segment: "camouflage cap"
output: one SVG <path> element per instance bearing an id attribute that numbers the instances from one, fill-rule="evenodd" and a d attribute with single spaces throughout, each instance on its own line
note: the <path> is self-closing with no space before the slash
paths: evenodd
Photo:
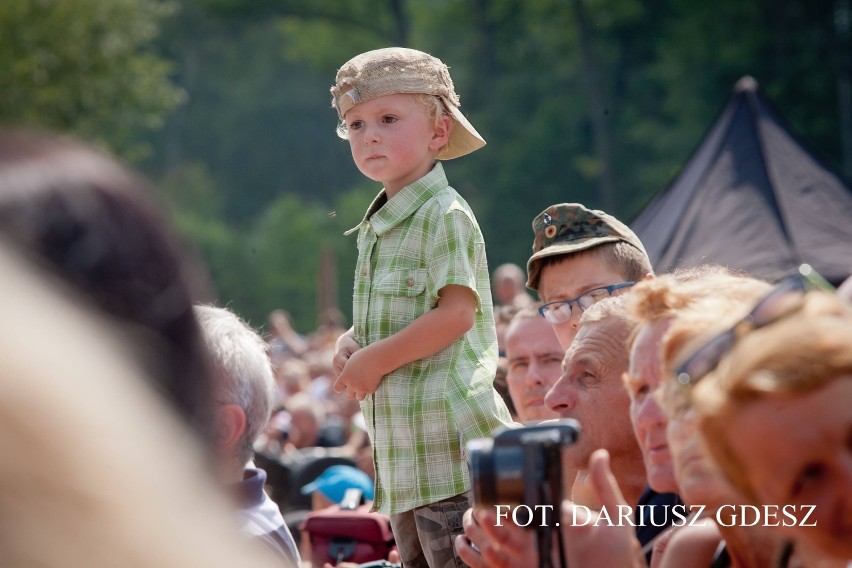
<path id="1" fill-rule="evenodd" d="M 614 217 L 600 210 L 593 210 L 576 203 L 564 203 L 549 206 L 533 220 L 532 226 L 534 233 L 533 253 L 527 264 L 528 279 L 526 287 L 538 291 L 541 261 L 545 257 L 574 253 L 611 242 L 625 242 L 635 247 L 647 256 L 647 252 L 639 239 L 631 229 Z"/>

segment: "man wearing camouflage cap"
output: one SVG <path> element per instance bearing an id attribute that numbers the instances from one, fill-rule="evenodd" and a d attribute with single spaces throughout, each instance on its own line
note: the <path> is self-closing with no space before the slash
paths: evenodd
<path id="1" fill-rule="evenodd" d="M 544 304 L 541 311 L 552 324 L 560 341 L 567 349 L 577 334 L 583 312 L 593 304 L 607 297 L 618 295 L 640 280 L 653 277 L 653 270 L 644 246 L 632 230 L 616 218 L 602 211 L 590 209 L 579 203 L 551 205 L 535 218 L 532 225 L 534 233 L 533 253 L 528 262 L 528 287 L 539 292 Z M 551 394 L 546 400 L 551 409 L 562 416 L 594 421 L 598 417 L 583 411 L 580 392 L 573 395 L 569 386 Z M 674 493 L 657 493 L 647 487 L 639 499 L 638 504 L 654 506 L 679 503 Z M 615 421 L 611 421 L 611 428 L 604 439 L 595 440 L 603 448 L 619 437 L 628 450 L 632 447 L 624 427 L 615 428 Z M 637 527 L 637 535 L 641 544 L 645 544 L 665 527 Z M 622 474 L 615 474 L 625 492 L 631 467 L 621 463 Z M 620 456 L 613 454 L 613 468 L 619 468 Z M 620 391 L 623 385 L 609 385 Z M 621 414 L 623 407 L 616 411 L 613 406 L 612 411 Z"/>
<path id="2" fill-rule="evenodd" d="M 540 312 L 552 324 L 561 344 L 567 349 L 577 332 L 580 317 L 585 309 L 603 298 L 618 294 L 641 279 L 651 277 L 653 271 L 647 254 L 640 240 L 631 229 L 614 217 L 602 211 L 590 209 L 576 202 L 551 205 L 535 218 L 532 225 L 534 233 L 533 253 L 527 263 L 528 277 L 527 287 L 538 292 L 543 304 Z"/>

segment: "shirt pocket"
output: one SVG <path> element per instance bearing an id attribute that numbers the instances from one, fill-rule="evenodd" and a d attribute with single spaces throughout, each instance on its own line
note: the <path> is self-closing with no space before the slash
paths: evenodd
<path id="1" fill-rule="evenodd" d="M 367 339 L 371 342 L 395 334 L 408 325 L 429 309 L 426 293 L 427 285 L 427 269 L 399 267 L 388 271 L 378 276 L 372 292 L 368 318 L 370 328 L 374 335 Z"/>
<path id="2" fill-rule="evenodd" d="M 401 269 L 390 271 L 381 276 L 376 283 L 374 288 L 377 293 L 385 295 L 405 297 L 414 297 L 423 294 L 426 288 L 427 272 L 425 268 L 419 268 L 415 269 Z"/>

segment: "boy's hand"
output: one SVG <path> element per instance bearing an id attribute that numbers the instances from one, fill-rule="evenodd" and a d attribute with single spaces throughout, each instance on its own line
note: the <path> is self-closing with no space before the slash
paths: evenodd
<path id="1" fill-rule="evenodd" d="M 382 365 L 379 357 L 373 356 L 376 351 L 371 345 L 351 353 L 333 386 L 334 391 L 338 393 L 346 391 L 347 397 L 362 401 L 367 395 L 376 391 L 383 377 L 387 372 Z"/>
<path id="2" fill-rule="evenodd" d="M 335 377 L 339 377 L 345 367 L 346 363 L 353 353 L 361 348 L 354 338 L 354 328 L 351 328 L 338 338 L 335 345 L 335 351 L 332 363 Z"/>

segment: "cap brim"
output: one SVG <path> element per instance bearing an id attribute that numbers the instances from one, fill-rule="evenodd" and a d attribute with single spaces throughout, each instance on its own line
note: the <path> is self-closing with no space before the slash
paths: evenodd
<path id="1" fill-rule="evenodd" d="M 313 481 L 303 486 L 300 491 L 303 495 L 307 495 L 312 493 L 320 488 L 320 483 L 317 481 Z"/>
<path id="2" fill-rule="evenodd" d="M 526 285 L 531 290 L 538 291 L 540 282 L 540 268 L 538 265 L 540 260 L 547 257 L 574 253 L 598 246 L 607 243 L 625 241 L 621 238 L 616 236 L 609 236 L 605 237 L 598 237 L 586 239 L 581 242 L 570 242 L 555 244 L 546 247 L 533 254 L 528 260 L 527 265 L 527 269 L 528 279 Z"/>
<path id="3" fill-rule="evenodd" d="M 445 147 L 438 153 L 437 158 L 441 160 L 448 160 L 463 156 L 483 147 L 486 143 L 484 139 L 477 131 L 461 112 L 458 107 L 451 103 L 444 97 L 440 97 L 445 107 L 450 113 L 455 123 L 451 133 L 449 141 Z"/>

